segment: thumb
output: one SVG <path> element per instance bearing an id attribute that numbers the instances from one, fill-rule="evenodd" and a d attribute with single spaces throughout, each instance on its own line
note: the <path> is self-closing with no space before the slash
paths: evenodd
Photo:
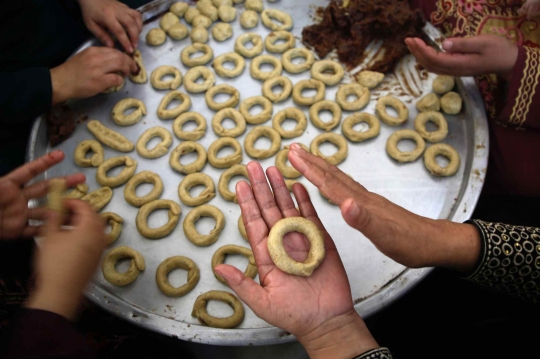
<path id="1" fill-rule="evenodd" d="M 442 44 L 442 48 L 447 52 L 452 53 L 480 53 L 485 44 L 486 43 L 477 37 L 469 37 L 467 38 L 449 38 L 444 40 Z"/>
<path id="2" fill-rule="evenodd" d="M 342 216 L 348 225 L 358 230 L 366 235 L 365 231 L 366 232 L 372 224 L 373 218 L 370 212 L 363 207 L 358 204 L 354 199 L 348 198 L 342 202 L 341 208 Z"/>

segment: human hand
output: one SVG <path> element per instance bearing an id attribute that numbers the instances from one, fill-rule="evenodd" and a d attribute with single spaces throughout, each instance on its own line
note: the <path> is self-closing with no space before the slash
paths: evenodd
<path id="1" fill-rule="evenodd" d="M 509 41 L 499 36 L 493 35 L 478 35 L 478 36 L 463 38 L 448 38 L 443 41 L 442 48 L 447 52 L 438 52 L 433 48 L 425 44 L 424 41 L 418 38 L 406 38 L 405 42 L 411 52 L 416 58 L 419 63 L 429 71 L 442 75 L 461 76 L 475 76 L 483 74 L 496 74 L 508 81 L 510 81 L 513 69 L 517 59 L 518 53 L 518 47 Z"/>
<path id="2" fill-rule="evenodd" d="M 38 234 L 39 227 L 29 225 L 28 220 L 40 220 L 44 218 L 45 214 L 45 208 L 28 208 L 28 204 L 29 200 L 39 198 L 45 196 L 48 191 L 48 181 L 43 181 L 24 187 L 27 183 L 46 170 L 60 162 L 64 159 L 64 153 L 61 151 L 53 151 L 32 162 L 26 164 L 18 168 L 0 179 L 0 240 L 7 239 L 14 239 L 22 237 L 32 237 Z M 66 182 L 66 187 L 71 187 L 77 184 L 85 182 L 85 175 L 80 173 L 63 177 Z"/>
<path id="3" fill-rule="evenodd" d="M 384 254 L 405 266 L 413 268 L 438 266 L 466 272 L 474 267 L 480 252 L 480 238 L 475 226 L 468 224 L 459 224 L 444 220 L 434 220 L 417 215 L 368 190 L 348 176 L 335 166 L 328 163 L 323 159 L 313 155 L 304 150 L 297 144 L 292 144 L 288 157 L 291 165 L 300 172 L 328 198 L 340 207 L 344 219 L 352 227 L 363 233 Z"/>
<path id="4" fill-rule="evenodd" d="M 61 228 L 64 217 L 58 211 L 50 210 L 46 211 L 46 222 L 41 233 L 43 238 L 35 259 L 35 269 L 37 276 L 36 289 L 29 300 L 27 307 L 54 312 L 72 320 L 76 314 L 82 293 L 96 269 L 106 244 L 103 219 L 86 203 L 79 200 L 65 199 L 63 203 L 65 210 L 72 213 L 69 224 L 74 228 L 67 230 Z"/>
<path id="5" fill-rule="evenodd" d="M 118 50 L 104 47 L 90 47 L 75 55 L 59 66 L 50 70 L 53 92 L 53 105 L 63 102 L 69 99 L 82 98 L 87 98 L 102 92 L 111 87 L 120 85 L 123 80 L 122 76 L 117 73 L 122 73 L 125 77 L 137 71 L 138 68 L 134 60 L 128 55 Z"/>
<path id="6" fill-rule="evenodd" d="M 269 187 L 264 171 L 258 163 L 252 162 L 246 167 L 252 187 L 243 180 L 236 185 L 236 192 L 247 234 L 257 263 L 261 286 L 234 267 L 227 265 L 216 266 L 215 271 L 223 277 L 234 292 L 261 318 L 295 335 L 304 346 L 312 358 L 350 358 L 378 346 L 354 308 L 348 279 L 335 245 L 319 219 L 305 188 L 298 183 L 293 186 L 294 194 L 301 213 L 298 212 L 279 170 L 274 167 L 268 168 L 267 175 L 273 190 Z M 310 277 L 301 277 L 288 274 L 277 268 L 270 257 L 267 246 L 267 237 L 272 226 L 283 217 L 302 216 L 314 222 L 321 230 L 325 238 L 326 258 Z M 305 237 L 299 233 L 290 233 L 283 238 L 284 247 L 292 258 L 298 261 L 304 261 L 309 251 L 309 243 Z"/>
<path id="7" fill-rule="evenodd" d="M 138 38 L 143 26 L 142 16 L 138 11 L 131 9 L 126 5 L 119 1 L 113 0 L 79 0 L 84 21 L 88 29 L 106 46 L 113 47 L 114 43 L 107 30 L 114 34 L 124 49 L 130 54 L 138 47 Z"/>

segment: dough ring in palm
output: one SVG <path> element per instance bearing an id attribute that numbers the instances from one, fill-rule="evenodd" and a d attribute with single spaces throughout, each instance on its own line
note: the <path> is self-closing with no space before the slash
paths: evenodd
<path id="1" fill-rule="evenodd" d="M 215 111 L 221 110 L 225 108 L 232 108 L 236 106 L 239 102 L 240 98 L 240 94 L 238 90 L 232 86 L 225 84 L 220 84 L 211 88 L 207 91 L 205 95 L 205 99 L 207 106 L 211 109 Z M 229 94 L 230 98 L 223 102 L 219 102 L 219 103 L 214 100 L 214 96 L 221 93 Z"/>
<path id="2" fill-rule="evenodd" d="M 193 209 L 187 214 L 184 220 L 183 225 L 184 232 L 189 241 L 198 246 L 209 246 L 217 241 L 225 225 L 225 218 L 222 212 L 218 208 L 208 204 L 204 204 Z M 212 229 L 208 235 L 203 235 L 198 232 L 195 227 L 195 222 L 202 217 L 212 217 L 216 223 L 214 229 Z"/>
<path id="3" fill-rule="evenodd" d="M 287 164 L 289 150 L 289 146 L 287 144 L 283 149 L 278 152 L 275 159 L 275 165 L 281 173 L 285 178 L 291 178 L 291 179 L 299 177 L 303 175 L 293 167 Z M 299 144 L 303 149 L 309 152 L 309 149 L 304 144 Z"/>
<path id="4" fill-rule="evenodd" d="M 292 97 L 295 104 L 302 106 L 310 106 L 316 102 L 323 100 L 325 97 L 325 87 L 324 83 L 318 80 L 312 79 L 307 80 L 302 80 L 296 83 L 293 87 Z M 302 92 L 307 89 L 314 89 L 317 91 L 316 95 L 309 97 L 303 97 Z"/>
<path id="5" fill-rule="evenodd" d="M 343 110 L 348 111 L 355 111 L 359 110 L 363 108 L 369 103 L 371 95 L 370 91 L 362 85 L 355 83 L 352 83 L 341 86 L 336 93 L 336 102 L 340 105 Z M 346 98 L 351 95 L 354 95 L 357 99 L 353 101 L 349 102 Z"/>
<path id="6" fill-rule="evenodd" d="M 182 75 L 180 71 L 176 68 L 172 66 L 161 66 L 152 71 L 150 81 L 153 87 L 158 90 L 174 90 L 178 88 L 182 83 Z M 162 78 L 167 75 L 173 75 L 175 78 L 167 80 L 162 80 Z"/>
<path id="7" fill-rule="evenodd" d="M 386 150 L 389 155 L 393 158 L 399 162 L 412 162 L 422 155 L 425 149 L 425 142 L 421 135 L 416 132 L 416 131 L 405 129 L 403 130 L 399 130 L 390 135 L 387 141 L 386 146 Z M 398 142 L 403 139 L 410 139 L 416 142 L 416 147 L 413 151 L 401 152 L 397 147 Z"/>
<path id="8" fill-rule="evenodd" d="M 300 73 L 309 70 L 314 63 L 315 62 L 313 54 L 308 50 L 304 48 L 293 48 L 286 51 L 282 56 L 282 62 L 283 66 L 287 72 L 294 74 Z M 296 64 L 291 61 L 296 58 L 303 58 L 304 62 Z"/>
<path id="9" fill-rule="evenodd" d="M 151 46 L 158 46 L 162 44 L 166 41 L 166 35 L 165 31 L 160 28 L 152 28 L 146 35 L 146 43 Z"/>
<path id="10" fill-rule="evenodd" d="M 281 75 L 282 71 L 282 65 L 280 60 L 270 55 L 259 55 L 252 60 L 250 67 L 250 74 L 254 79 L 263 80 L 263 81 L 268 79 L 274 77 Z M 262 64 L 269 64 L 273 66 L 273 69 L 270 71 L 262 71 L 260 68 Z"/>
<path id="11" fill-rule="evenodd" d="M 299 109 L 295 107 L 291 107 L 282 110 L 277 113 L 272 120 L 272 125 L 275 130 L 279 133 L 281 137 L 286 139 L 301 136 L 304 132 L 307 126 L 307 120 L 303 112 Z M 291 119 L 296 120 L 297 124 L 295 128 L 291 130 L 283 130 L 282 123 L 287 119 Z"/>
<path id="12" fill-rule="evenodd" d="M 141 120 L 142 116 L 146 114 L 146 108 L 143 102 L 137 99 L 133 98 L 125 98 L 127 99 L 120 100 L 113 108 L 111 113 L 113 121 L 118 125 L 123 126 L 127 126 L 135 124 Z M 127 110 L 131 108 L 136 108 L 133 112 L 127 115 L 125 113 L 126 109 Z"/>
<path id="13" fill-rule="evenodd" d="M 99 142 L 94 140 L 84 140 L 76 147 L 74 155 L 74 160 L 77 165 L 83 167 L 96 167 L 103 163 L 104 157 L 104 152 L 103 148 Z M 91 150 L 95 153 L 89 158 L 86 158 L 86 153 Z"/>
<path id="14" fill-rule="evenodd" d="M 138 49 L 134 51 L 132 56 L 138 68 L 138 72 L 135 74 L 130 74 L 129 78 L 132 82 L 140 84 L 146 83 L 148 79 L 147 74 L 147 72 L 142 59 L 142 55 Z"/>
<path id="15" fill-rule="evenodd" d="M 186 47 L 182 50 L 181 55 L 181 60 L 184 65 L 188 67 L 202 66 L 208 63 L 213 57 L 213 52 L 212 48 L 208 45 L 201 43 L 194 43 Z M 199 56 L 195 57 L 190 56 L 198 52 L 202 52 L 204 54 Z"/>
<path id="16" fill-rule="evenodd" d="M 94 210 L 94 211 L 98 212 L 109 203 L 113 196 L 113 192 L 111 188 L 107 187 L 102 187 L 102 188 L 84 195 L 81 199 L 89 204 Z"/>
<path id="17" fill-rule="evenodd" d="M 211 177 L 203 173 L 194 173 L 186 175 L 179 185 L 178 190 L 178 194 L 181 201 L 186 205 L 194 207 L 199 206 L 209 201 L 215 197 L 215 186 L 213 181 Z M 189 191 L 193 187 L 198 185 L 202 185 L 206 188 L 196 197 L 192 197 Z"/>
<path id="18" fill-rule="evenodd" d="M 317 102 L 311 106 L 309 111 L 310 119 L 314 126 L 323 130 L 328 131 L 339 125 L 341 121 L 342 113 L 340 106 L 336 102 L 329 100 L 324 100 Z M 328 122 L 323 122 L 320 117 L 319 113 L 325 110 L 329 110 L 332 114 L 332 119 Z"/>
<path id="19" fill-rule="evenodd" d="M 121 233 L 122 229 L 122 225 L 124 221 L 119 215 L 112 212 L 105 212 L 100 215 L 111 227 L 111 231 L 106 234 L 105 238 L 108 246 L 109 245 L 116 241 L 119 237 Z"/>
<path id="20" fill-rule="evenodd" d="M 261 36 L 255 33 L 245 33 L 236 38 L 234 50 L 241 55 L 247 58 L 252 58 L 259 55 L 263 52 L 263 42 Z M 253 47 L 249 49 L 245 47 L 246 42 L 247 43 L 251 41 L 253 43 Z"/>
<path id="21" fill-rule="evenodd" d="M 442 95 L 450 91 L 454 88 L 455 84 L 455 80 L 452 76 L 442 75 L 438 75 L 434 80 L 432 84 L 432 88 L 434 93 Z"/>
<path id="22" fill-rule="evenodd" d="M 187 112 L 182 114 L 174 120 L 173 127 L 173 132 L 179 139 L 191 141 L 197 141 L 205 135 L 207 127 L 206 120 L 203 116 L 198 113 L 194 112 Z M 183 131 L 183 125 L 189 121 L 194 121 L 197 125 L 197 127 L 190 131 Z"/>
<path id="23" fill-rule="evenodd" d="M 213 255 L 211 263 L 213 272 L 217 280 L 226 285 L 227 285 L 224 279 L 215 272 L 215 267 L 220 264 L 224 263 L 226 255 L 231 254 L 240 254 L 248 259 L 248 264 L 244 272 L 245 277 L 255 278 L 257 274 L 257 267 L 253 253 L 251 249 L 244 247 L 236 245 L 226 245 L 219 248 Z"/>
<path id="24" fill-rule="evenodd" d="M 408 121 L 409 113 L 407 106 L 403 102 L 396 98 L 392 96 L 387 95 L 379 98 L 376 105 L 376 113 L 380 120 L 386 124 L 390 126 L 398 126 Z M 390 106 L 398 113 L 397 117 L 390 116 L 386 110 L 386 106 Z"/>
<path id="25" fill-rule="evenodd" d="M 261 124 L 265 122 L 271 118 L 273 113 L 273 106 L 271 102 L 266 98 L 262 96 L 255 96 L 245 99 L 240 105 L 240 112 L 244 117 L 244 118 L 247 123 L 256 125 Z M 251 107 L 258 105 L 262 107 L 262 111 L 255 115 L 251 115 L 250 111 Z"/>
<path id="26" fill-rule="evenodd" d="M 63 198 L 70 199 L 80 199 L 85 196 L 88 192 L 89 188 L 87 184 L 83 183 L 79 183 L 81 184 L 77 184 L 73 190 L 63 196 Z"/>
<path id="27" fill-rule="evenodd" d="M 325 257 L 325 247 L 323 234 L 313 222 L 303 217 L 289 217 L 280 220 L 272 227 L 268 236 L 267 245 L 272 260 L 281 271 L 294 275 L 307 277 L 311 276 L 313 272 L 323 261 Z M 311 244 L 308 256 L 304 262 L 298 262 L 290 258 L 283 245 L 283 237 L 290 232 L 298 232 L 304 234 Z"/>
<path id="28" fill-rule="evenodd" d="M 239 142 L 235 139 L 231 137 L 220 137 L 210 145 L 208 149 L 208 160 L 213 167 L 218 168 L 228 168 L 233 165 L 241 163 L 243 157 L 242 152 L 242 148 Z M 231 147 L 234 149 L 234 153 L 220 158 L 217 157 L 218 153 L 223 147 Z"/>
<path id="29" fill-rule="evenodd" d="M 121 185 L 128 181 L 134 174 L 136 170 L 137 166 L 137 161 L 127 156 L 119 156 L 117 157 L 113 157 L 103 162 L 98 168 L 96 174 L 96 180 L 101 186 L 113 188 Z M 113 168 L 122 165 L 126 166 L 117 176 L 111 177 L 107 177 L 107 172 Z"/>
<path id="30" fill-rule="evenodd" d="M 198 66 L 191 69 L 185 74 L 184 79 L 184 85 L 187 91 L 194 93 L 198 93 L 206 91 L 213 86 L 215 82 L 215 78 L 212 72 L 207 68 L 203 66 Z M 201 76 L 204 80 L 203 84 L 198 84 L 195 82 Z"/>
<path id="31" fill-rule="evenodd" d="M 191 100 L 188 95 L 178 91 L 171 91 L 164 96 L 159 105 L 157 112 L 158 117 L 163 120 L 175 118 L 184 112 L 188 111 L 191 107 Z M 175 99 L 181 101 L 181 103 L 175 107 L 171 109 L 167 109 L 170 103 Z"/>
<path id="32" fill-rule="evenodd" d="M 331 132 L 321 134 L 314 138 L 310 144 L 310 151 L 311 153 L 324 159 L 330 164 L 337 165 L 343 161 L 344 161 L 347 156 L 348 152 L 348 146 L 347 142 L 344 137 Z M 326 156 L 319 151 L 319 146 L 325 142 L 330 142 L 338 147 L 338 151 L 334 155 L 330 156 Z"/>
<path id="33" fill-rule="evenodd" d="M 225 108 L 216 113 L 212 120 L 212 127 L 214 132 L 217 136 L 224 137 L 237 137 L 241 135 L 245 132 L 246 126 L 246 121 L 243 115 L 237 110 L 233 108 Z M 227 129 L 222 126 L 222 122 L 226 119 L 231 119 L 237 126 L 231 129 Z"/>
<path id="34" fill-rule="evenodd" d="M 448 114 L 453 115 L 457 114 L 461 112 L 462 104 L 462 99 L 460 95 L 456 92 L 450 91 L 441 97 L 440 101 L 441 105 L 443 111 Z"/>
<path id="35" fill-rule="evenodd" d="M 239 232 L 244 240 L 248 241 L 249 243 L 244 223 L 242 217 L 242 215 L 241 214 L 238 220 L 238 228 Z"/>
<path id="36" fill-rule="evenodd" d="M 214 59 L 213 65 L 216 74 L 222 77 L 231 78 L 241 75 L 245 68 L 245 62 L 244 58 L 235 52 L 231 52 L 220 55 Z M 227 62 L 231 62 L 235 64 L 233 69 L 227 69 L 222 65 Z"/>
<path id="37" fill-rule="evenodd" d="M 332 86 L 338 84 L 343 78 L 344 74 L 344 70 L 341 64 L 337 62 L 330 60 L 321 60 L 316 62 L 315 62 L 311 68 L 311 74 L 312 78 L 319 80 L 328 86 Z M 326 72 L 332 72 L 330 74 Z"/>
<path id="38" fill-rule="evenodd" d="M 158 267 L 156 273 L 156 283 L 163 294 L 170 297 L 182 297 L 191 291 L 198 283 L 200 279 L 200 272 L 198 267 L 194 261 L 184 256 L 176 256 L 165 259 Z M 173 287 L 169 282 L 167 276 L 171 271 L 178 268 L 180 268 L 188 271 L 187 276 L 187 283 L 179 287 Z"/>
<path id="39" fill-rule="evenodd" d="M 447 122 L 445 118 L 440 112 L 432 111 L 428 111 L 419 113 L 415 119 L 414 124 L 415 129 L 426 141 L 434 143 L 442 141 L 447 136 L 448 132 L 448 127 Z M 438 129 L 435 131 L 428 131 L 426 128 L 426 123 L 430 121 L 437 125 Z"/>
<path id="40" fill-rule="evenodd" d="M 232 177 L 237 176 L 244 176 L 247 181 L 248 177 L 246 166 L 242 164 L 237 164 L 224 171 L 221 175 L 218 184 L 218 190 L 220 194 L 225 200 L 237 203 L 236 193 L 229 190 L 229 183 Z"/>
<path id="41" fill-rule="evenodd" d="M 151 239 L 158 239 L 166 236 L 172 232 L 178 223 L 181 212 L 181 208 L 178 204 L 171 200 L 157 200 L 144 204 L 139 210 L 136 217 L 136 225 L 140 234 L 146 238 Z M 156 228 L 150 228 L 147 223 L 148 217 L 154 210 L 168 208 L 168 222 L 163 226 Z"/>
<path id="42" fill-rule="evenodd" d="M 140 207 L 148 203 L 158 199 L 161 195 L 163 191 L 163 184 L 161 179 L 158 174 L 150 171 L 142 171 L 131 178 L 127 183 L 124 189 L 124 197 L 127 202 L 132 205 L 136 207 Z M 153 189 L 147 194 L 143 196 L 137 196 L 136 191 L 136 187 L 143 183 L 149 183 L 153 185 Z"/>
<path id="43" fill-rule="evenodd" d="M 258 159 L 265 159 L 270 157 L 277 153 L 281 146 L 281 137 L 279 133 L 271 127 L 265 126 L 257 126 L 250 131 L 246 136 L 244 142 L 244 148 L 246 152 L 250 157 Z M 263 136 L 268 138 L 272 142 L 270 148 L 265 150 L 256 149 L 254 145 L 257 139 Z"/>
<path id="44" fill-rule="evenodd" d="M 203 325 L 211 327 L 227 329 L 228 328 L 233 328 L 241 324 L 244 318 L 244 310 L 242 302 L 237 297 L 230 293 L 222 291 L 211 290 L 198 296 L 194 305 L 191 315 L 195 318 Z M 218 300 L 227 303 L 234 311 L 233 315 L 225 318 L 218 318 L 208 314 L 206 308 L 207 302 L 211 300 Z"/>
<path id="45" fill-rule="evenodd" d="M 125 137 L 119 133 L 103 125 L 97 120 L 92 120 L 87 123 L 87 127 L 90 132 L 102 143 L 118 151 L 123 152 L 129 152 L 133 150 L 134 146 L 132 142 Z"/>
<path id="46" fill-rule="evenodd" d="M 207 155 L 205 150 L 203 146 L 196 142 L 192 141 L 184 141 L 177 146 L 172 152 L 169 159 L 169 163 L 171 167 L 176 171 L 182 174 L 188 174 L 198 172 L 203 168 L 206 163 L 207 159 Z M 183 166 L 180 162 L 180 156 L 196 151 L 199 157 L 193 162 Z"/>
<path id="47" fill-rule="evenodd" d="M 157 126 L 147 129 L 141 136 L 137 142 L 136 146 L 136 150 L 140 156 L 151 159 L 160 157 L 166 154 L 173 141 L 171 133 L 163 127 Z M 160 137 L 162 141 L 156 145 L 153 149 L 147 149 L 146 146 L 149 141 L 155 137 Z"/>
<path id="48" fill-rule="evenodd" d="M 275 53 L 283 53 L 288 50 L 294 48 L 296 44 L 296 40 L 294 36 L 291 32 L 285 31 L 274 31 L 269 34 L 265 39 L 265 47 L 268 52 Z M 280 40 L 284 40 L 284 42 L 279 44 L 275 43 Z"/>
<path id="49" fill-rule="evenodd" d="M 273 31 L 288 30 L 292 29 L 293 25 L 292 17 L 288 14 L 282 11 L 275 9 L 265 9 L 261 14 L 261 20 L 264 25 L 268 28 Z M 274 19 L 280 22 L 272 21 Z"/>
<path id="50" fill-rule="evenodd" d="M 424 162 L 425 166 L 432 175 L 441 176 L 451 176 L 455 174 L 458 170 L 460 166 L 460 157 L 457 151 L 451 146 L 446 144 L 440 143 L 428 147 L 424 154 Z M 440 156 L 438 155 L 446 157 L 449 161 L 448 165 L 445 167 L 440 166 L 436 161 L 436 156 Z"/>
<path id="51" fill-rule="evenodd" d="M 281 102 L 287 100 L 291 94 L 293 88 L 292 83 L 290 79 L 284 76 L 277 76 L 268 79 L 263 83 L 262 90 L 262 94 L 271 101 L 275 103 Z M 274 93 L 273 88 L 277 86 L 281 86 L 283 90 L 279 93 Z"/>
<path id="52" fill-rule="evenodd" d="M 347 117 L 344 121 L 342 125 L 342 132 L 344 136 L 348 139 L 353 142 L 361 142 L 374 137 L 378 136 L 380 132 L 380 123 L 379 119 L 375 116 L 368 113 L 363 112 L 361 113 L 356 113 L 352 115 Z M 352 128 L 359 123 L 365 123 L 369 125 L 369 130 L 362 132 L 356 131 Z"/>
<path id="53" fill-rule="evenodd" d="M 102 272 L 105 279 L 110 283 L 116 286 L 125 286 L 136 280 L 140 272 L 145 270 L 145 261 L 143 256 L 138 252 L 132 248 L 125 246 L 117 247 L 108 252 L 103 259 L 102 266 Z M 125 258 L 131 258 L 130 267 L 126 272 L 122 273 L 116 271 L 115 266 L 118 261 Z"/>

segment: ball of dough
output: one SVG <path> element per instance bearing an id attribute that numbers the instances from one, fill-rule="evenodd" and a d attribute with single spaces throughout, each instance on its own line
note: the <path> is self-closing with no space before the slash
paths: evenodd
<path id="1" fill-rule="evenodd" d="M 195 16 L 199 15 L 201 14 L 199 10 L 197 8 L 193 7 L 189 7 L 186 12 L 185 11 L 184 17 L 187 22 L 191 24 Z"/>
<path id="2" fill-rule="evenodd" d="M 212 23 L 213 23 L 211 19 L 206 16 L 201 14 L 194 17 L 192 21 L 192 26 L 194 27 L 201 26 L 207 29 L 211 27 Z"/>
<path id="3" fill-rule="evenodd" d="M 362 71 L 356 76 L 358 83 L 359 83 L 363 86 L 369 89 L 375 88 L 378 85 L 382 82 L 384 78 L 384 74 L 379 72 L 369 71 Z"/>
<path id="4" fill-rule="evenodd" d="M 233 1 L 231 0 L 212 0 L 212 2 L 215 7 L 219 9 L 220 6 L 223 5 L 231 6 L 233 5 Z"/>
<path id="5" fill-rule="evenodd" d="M 421 99 L 416 103 L 416 107 L 420 112 L 431 111 L 439 111 L 440 109 L 440 101 L 437 95 L 433 93 L 427 95 Z"/>
<path id="6" fill-rule="evenodd" d="M 435 78 L 435 79 L 432 84 L 432 88 L 435 93 L 438 94 L 444 94 L 452 90 L 455 85 L 455 81 L 453 77 L 451 76 L 444 75 L 440 75 Z"/>
<path id="7" fill-rule="evenodd" d="M 216 21 L 218 18 L 218 11 L 216 7 L 210 2 L 204 2 L 198 1 L 197 4 L 197 8 L 200 12 L 202 14 L 208 17 L 213 21 Z"/>
<path id="8" fill-rule="evenodd" d="M 236 9 L 234 7 L 226 5 L 221 5 L 218 9 L 218 15 L 222 22 L 232 22 L 236 19 L 237 13 Z"/>
<path id="9" fill-rule="evenodd" d="M 146 40 L 147 44 L 152 46 L 156 46 L 160 45 L 164 43 L 166 39 L 166 33 L 160 28 L 153 28 L 148 32 L 146 36 Z"/>
<path id="10" fill-rule="evenodd" d="M 172 39 L 177 40 L 181 40 L 187 37 L 188 33 L 189 33 L 188 29 L 185 25 L 181 23 L 177 23 L 169 28 L 167 32 L 167 33 Z"/>
<path id="11" fill-rule="evenodd" d="M 462 99 L 458 93 L 451 91 L 442 96 L 441 101 L 440 99 L 442 109 L 445 113 L 453 115 L 457 114 L 461 111 L 462 105 Z"/>
<path id="12" fill-rule="evenodd" d="M 240 19 L 240 23 L 243 28 L 249 29 L 253 28 L 257 26 L 259 21 L 259 16 L 256 11 L 250 10 L 246 10 L 241 14 Z"/>
<path id="13" fill-rule="evenodd" d="M 233 30 L 231 25 L 227 23 L 218 23 L 212 28 L 212 32 L 213 38 L 217 41 L 224 41 L 232 37 L 233 33 Z"/>
<path id="14" fill-rule="evenodd" d="M 193 28 L 191 32 L 190 37 L 193 43 L 206 43 L 208 40 L 209 35 L 207 29 L 201 26 L 197 26 Z"/>
<path id="15" fill-rule="evenodd" d="M 185 16 L 184 15 L 188 8 L 188 4 L 185 2 L 177 2 L 171 6 L 169 11 L 178 16 L 179 17 Z"/>
<path id="16" fill-rule="evenodd" d="M 248 10 L 252 10 L 260 13 L 261 12 L 263 11 L 264 7 L 262 0 L 246 0 L 245 3 L 245 8 Z"/>
<path id="17" fill-rule="evenodd" d="M 180 22 L 179 18 L 173 13 L 172 12 L 168 12 L 161 18 L 160 23 L 160 27 L 165 31 L 166 31 L 173 25 Z"/>

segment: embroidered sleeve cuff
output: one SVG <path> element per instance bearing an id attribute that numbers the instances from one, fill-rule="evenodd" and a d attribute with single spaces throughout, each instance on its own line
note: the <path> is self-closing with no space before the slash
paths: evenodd
<path id="1" fill-rule="evenodd" d="M 360 355 L 353 358 L 351 359 L 391 359 L 393 358 L 391 353 L 388 348 L 382 347 L 381 348 L 373 349 Z"/>

